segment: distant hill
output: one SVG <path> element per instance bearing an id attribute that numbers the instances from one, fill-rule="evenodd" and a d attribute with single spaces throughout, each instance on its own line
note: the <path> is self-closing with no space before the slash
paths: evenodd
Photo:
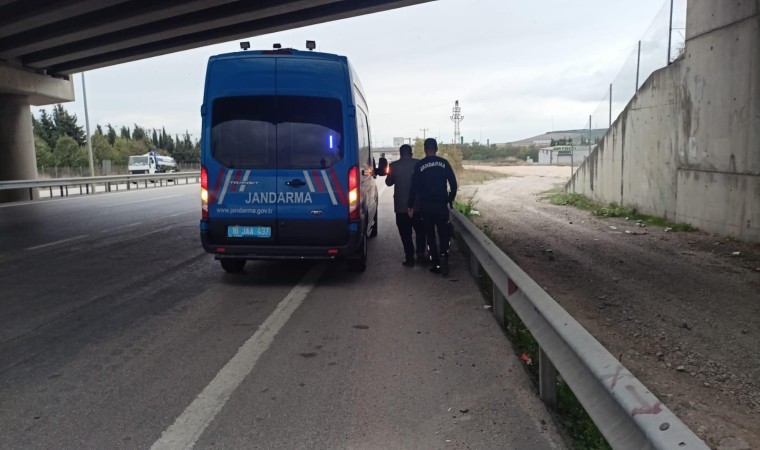
<path id="1" fill-rule="evenodd" d="M 592 142 L 599 139 L 607 132 L 607 128 L 595 129 L 590 130 L 586 129 L 552 131 L 517 141 L 507 143 L 514 146 L 528 146 L 532 145 L 547 146 L 551 140 L 568 139 L 572 139 L 574 143 L 581 143 L 581 138 L 588 139 L 590 134 Z"/>

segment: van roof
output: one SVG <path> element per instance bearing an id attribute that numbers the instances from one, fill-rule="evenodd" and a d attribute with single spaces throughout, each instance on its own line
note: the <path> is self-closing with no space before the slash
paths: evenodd
<path id="1" fill-rule="evenodd" d="M 347 64 L 347 57 L 335 54 L 310 51 L 305 51 L 288 48 L 287 49 L 265 50 L 251 50 L 234 52 L 216 55 L 210 57 L 209 62 L 228 59 L 241 59 L 259 57 L 263 56 L 282 57 L 289 57 L 310 58 L 337 61 Z"/>

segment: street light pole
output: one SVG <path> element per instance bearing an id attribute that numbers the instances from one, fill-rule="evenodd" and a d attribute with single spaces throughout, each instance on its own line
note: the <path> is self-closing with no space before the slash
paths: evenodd
<path id="1" fill-rule="evenodd" d="M 81 74 L 83 95 L 85 118 L 86 133 L 88 153 L 89 157 L 89 162 L 90 176 L 93 177 L 95 176 L 93 155 L 89 123 L 87 102 L 85 82 L 85 76 L 83 71 Z"/>
<path id="2" fill-rule="evenodd" d="M 426 131 L 430 130 L 427 128 L 422 128 L 419 130 L 423 132 L 423 141 L 426 137 Z"/>

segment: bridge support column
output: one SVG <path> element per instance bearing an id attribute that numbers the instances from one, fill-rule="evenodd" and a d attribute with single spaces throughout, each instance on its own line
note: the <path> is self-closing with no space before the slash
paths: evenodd
<path id="1" fill-rule="evenodd" d="M 36 158 L 30 104 L 35 106 L 66 102 L 74 100 L 74 91 L 73 84 L 67 75 L 50 76 L 0 63 L 0 181 L 27 179 L 37 179 Z M 31 192 L 27 189 L 22 190 L 0 190 L 0 202 L 31 200 L 37 197 L 36 189 Z"/>
<path id="2" fill-rule="evenodd" d="M 0 94 L 0 180 L 37 179 L 36 157 L 32 125 L 32 120 L 29 99 L 26 95 Z M 32 196 L 37 197 L 36 189 L 32 192 L 28 189 L 19 189 L 17 190 L 0 190 L 0 202 L 7 202 L 29 200 L 33 200 Z"/>

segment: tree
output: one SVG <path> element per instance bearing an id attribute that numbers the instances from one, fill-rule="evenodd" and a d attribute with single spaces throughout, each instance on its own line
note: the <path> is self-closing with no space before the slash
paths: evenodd
<path id="1" fill-rule="evenodd" d="M 94 135 L 95 134 L 103 135 L 103 131 L 102 127 L 98 124 L 96 127 Z"/>
<path id="2" fill-rule="evenodd" d="M 108 141 L 111 146 L 113 146 L 117 137 L 117 135 L 115 129 L 111 126 L 110 122 L 107 126 L 108 131 L 107 134 Z"/>
<path id="3" fill-rule="evenodd" d="M 35 149 L 37 164 L 38 167 L 53 167 L 57 165 L 54 154 L 49 146 L 46 141 L 39 136 L 35 136 Z"/>
<path id="4" fill-rule="evenodd" d="M 127 140 L 131 139 L 131 135 L 130 131 L 128 127 L 122 126 L 120 130 L 120 137 Z"/>
<path id="5" fill-rule="evenodd" d="M 74 139 L 78 145 L 82 145 L 86 143 L 86 135 L 82 127 L 77 125 L 77 117 L 68 113 L 61 103 L 54 106 L 52 116 L 56 132 L 56 138 L 60 138 L 62 136 L 68 136 Z"/>
<path id="6" fill-rule="evenodd" d="M 145 129 L 136 124 L 134 124 L 134 129 L 132 133 L 132 140 L 139 141 L 146 139 L 147 135 Z"/>
<path id="7" fill-rule="evenodd" d="M 176 150 L 175 146 L 175 142 L 171 136 L 171 135 L 167 134 L 164 127 L 164 129 L 162 129 L 163 141 L 163 147 L 170 155 L 174 154 L 175 150 Z"/>
<path id="8" fill-rule="evenodd" d="M 413 151 L 413 157 L 419 159 L 421 159 L 425 157 L 424 150 L 424 143 L 423 139 L 417 137 L 414 142 Z"/>
<path id="9" fill-rule="evenodd" d="M 59 137 L 53 152 L 56 161 L 60 166 L 77 167 L 85 166 L 89 164 L 87 154 L 73 138 L 67 135 Z"/>
<path id="10" fill-rule="evenodd" d="M 108 142 L 108 138 L 102 134 L 95 133 L 92 137 L 92 142 L 93 156 L 96 165 L 100 165 L 103 160 L 111 160 L 113 162 L 117 155 L 112 145 Z"/>
<path id="11" fill-rule="evenodd" d="M 52 118 L 48 115 L 47 111 L 43 109 L 40 114 L 40 120 L 38 121 L 32 116 L 34 133 L 42 139 L 47 145 L 49 150 L 50 149 L 54 148 L 57 140 L 57 133 Z"/>

